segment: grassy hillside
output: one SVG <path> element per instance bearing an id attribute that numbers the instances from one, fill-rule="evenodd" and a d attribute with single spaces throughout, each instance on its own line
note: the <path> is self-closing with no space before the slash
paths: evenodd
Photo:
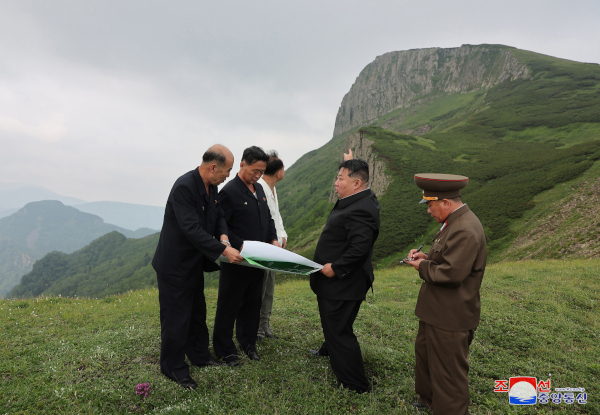
<path id="1" fill-rule="evenodd" d="M 305 154 L 286 171 L 285 179 L 276 186 L 280 203 L 280 211 L 286 227 L 293 233 L 292 227 L 308 212 L 312 210 L 319 202 L 327 200 L 331 191 L 333 182 L 337 173 L 337 167 L 342 158 L 342 151 L 349 133 L 334 138 L 322 147 Z"/>
<path id="2" fill-rule="evenodd" d="M 497 252 L 491 259 L 495 261 L 554 258 L 558 259 L 569 258 L 600 258 L 600 162 L 596 161 L 594 165 L 577 179 L 569 181 L 539 194 L 532 199 L 533 208 L 525 212 L 521 219 L 513 221 L 509 227 L 509 234 L 516 236 L 505 244 L 506 248 Z"/>
<path id="3" fill-rule="evenodd" d="M 23 297 L 28 298 L 44 295 L 56 296 L 60 295 L 73 297 L 77 296 L 100 297 L 117 293 L 121 293 L 149 286 L 156 285 L 156 275 L 150 263 L 157 245 L 159 234 L 155 234 L 141 239 L 129 239 L 115 231 L 101 237 L 82 249 L 70 255 L 60 252 L 52 252 L 34 264 L 33 270 L 22 278 L 21 283 L 10 292 L 9 297 L 19 298 Z"/>
<path id="4" fill-rule="evenodd" d="M 130 231 L 105 222 L 98 216 L 82 212 L 55 200 L 46 200 L 38 202 L 31 202 L 8 217 L 0 218 L 0 296 L 4 296 L 19 283 L 22 276 L 31 271 L 34 261 L 53 251 L 58 251 L 70 253 L 85 246 L 94 240 L 112 231 L 117 231 L 131 238 L 140 238 L 157 232 L 147 228 Z"/>
<path id="5" fill-rule="evenodd" d="M 85 247 L 71 254 L 56 252 L 49 253 L 34 264 L 31 272 L 22 277 L 20 284 L 13 288 L 8 295 L 9 298 L 30 298 L 42 295 L 55 296 L 83 296 L 99 298 L 148 287 L 156 286 L 156 274 L 151 264 L 159 238 L 159 232 L 140 239 L 129 239 L 115 231 L 100 237 Z M 218 287 L 218 272 L 204 274 L 205 286 Z"/>
<path id="6" fill-rule="evenodd" d="M 381 199 L 382 230 L 375 248 L 375 259 L 382 265 L 391 264 L 415 244 L 428 243 L 437 228 L 423 207 L 418 205 L 420 190 L 414 186 L 413 175 L 420 172 L 441 172 L 467 175 L 471 180 L 463 195 L 465 200 L 481 219 L 485 227 L 492 259 L 501 258 L 526 225 L 515 224 L 536 204 L 534 197 L 558 185 L 578 178 L 600 159 L 600 65 L 568 61 L 525 51 L 514 50 L 515 55 L 530 68 L 531 78 L 504 82 L 491 89 L 444 96 L 393 111 L 360 130 L 366 138 L 374 141 L 374 151 L 388 163 L 388 173 L 394 180 Z M 295 222 L 293 228 L 300 230 L 290 242 L 293 249 L 310 257 L 329 210 L 328 206 L 311 204 L 304 207 L 301 219 Z M 548 257 L 564 254 L 570 255 L 570 251 L 550 249 L 536 254 Z M 575 229 L 588 228 L 583 222 L 574 220 L 570 226 Z M 589 241 L 595 233 L 585 232 L 579 237 Z M 328 190 L 336 173 L 331 173 Z M 543 221 L 544 213 L 540 211 L 539 220 Z"/>
<path id="7" fill-rule="evenodd" d="M 4 318 L 0 328 L 0 406 L 5 413 L 174 413 L 254 414 L 275 413 L 324 414 L 416 414 L 410 405 L 416 398 L 414 391 L 414 341 L 418 324 L 413 312 L 420 283 L 414 269 L 406 267 L 376 272 L 375 291 L 362 306 L 355 327 L 362 348 L 367 373 L 374 386 L 371 394 L 357 395 L 335 388 L 336 382 L 327 358 L 307 357 L 307 349 L 317 347 L 322 340 L 316 300 L 305 279 L 277 285 L 272 322 L 281 339 L 259 343 L 260 363 L 246 360 L 241 368 L 192 368 L 192 375 L 200 384 L 196 391 L 183 390 L 162 376 L 159 369 L 159 320 L 157 291 L 153 288 L 101 299 L 43 297 L 33 300 L 0 300 L 0 313 Z M 600 282 L 597 278 L 600 260 L 551 261 L 505 263 L 488 266 L 482 288 L 482 319 L 471 348 L 470 363 L 471 414 L 541 413 L 564 414 L 599 414 L 600 349 L 597 342 L 600 329 Z M 494 381 L 512 376 L 534 376 L 542 380 L 551 379 L 551 387 L 584 387 L 589 396 L 587 405 L 548 404 L 517 408 L 509 405 L 507 394 L 493 393 Z M 206 289 L 209 329 L 213 324 L 217 289 Z M 144 399 L 134 393 L 136 384 L 150 382 L 150 395 Z"/>

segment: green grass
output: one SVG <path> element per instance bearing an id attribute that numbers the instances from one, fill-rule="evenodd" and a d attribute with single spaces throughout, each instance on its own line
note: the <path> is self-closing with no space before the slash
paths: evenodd
<path id="1" fill-rule="evenodd" d="M 523 217 L 512 221 L 508 227 L 508 236 L 496 242 L 497 247 L 488 258 L 489 261 L 559 258 L 588 258 L 600 255 L 600 161 L 596 161 L 590 168 L 578 178 L 561 184 L 541 193 L 532 199 L 531 208 L 524 213 Z"/>
<path id="2" fill-rule="evenodd" d="M 443 130 L 447 125 L 457 123 L 481 106 L 484 94 L 482 91 L 477 91 L 465 93 L 442 95 L 433 94 L 429 97 L 419 96 L 414 106 L 409 105 L 405 107 L 394 110 L 376 120 L 373 124 L 388 129 L 398 131 L 405 131 L 418 128 L 426 124 L 431 128 L 431 131 Z"/>
<path id="3" fill-rule="evenodd" d="M 157 290 L 148 289 L 100 299 L 42 297 L 31 300 L 6 300 L 0 301 L 0 402 L 0 412 L 25 414 L 50 413 L 167 413 L 262 414 L 266 413 L 327 414 L 416 414 L 410 403 L 414 401 L 414 343 L 418 322 L 413 313 L 420 284 L 416 271 L 406 266 L 377 272 L 374 291 L 361 308 L 355 327 L 363 352 L 367 373 L 373 384 L 373 393 L 359 395 L 335 388 L 336 381 L 327 358 L 307 357 L 307 349 L 316 347 L 323 341 L 315 299 L 306 279 L 289 280 L 277 285 L 272 323 L 280 339 L 276 341 L 266 340 L 258 345 L 262 362 L 245 361 L 241 368 L 192 368 L 192 375 L 200 385 L 196 391 L 184 390 L 162 376 L 159 370 L 159 334 Z M 600 341 L 600 260 L 575 260 L 495 264 L 488 267 L 482 289 L 482 320 L 471 345 L 471 414 L 599 413 Z M 552 387 L 584 387 L 588 393 L 588 405 L 539 405 L 529 408 L 509 406 L 507 394 L 493 393 L 494 381 L 520 375 L 552 380 Z M 217 291 L 211 287 L 206 290 L 210 328 L 213 322 Z M 150 395 L 145 399 L 134 394 L 136 384 L 151 383 Z"/>
<path id="4" fill-rule="evenodd" d="M 592 140 L 598 140 L 600 137 L 600 124 L 596 123 L 576 123 L 557 128 L 550 128 L 545 126 L 541 126 L 532 128 L 527 128 L 521 131 L 511 131 L 502 138 L 508 141 L 514 140 L 528 142 L 552 142 L 564 144 L 560 148 L 566 148 L 576 144 Z"/>

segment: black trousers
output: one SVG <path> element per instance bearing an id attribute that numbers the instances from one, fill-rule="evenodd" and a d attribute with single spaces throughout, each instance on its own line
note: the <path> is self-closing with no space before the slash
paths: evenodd
<path id="1" fill-rule="evenodd" d="M 160 362 L 162 372 L 171 379 L 182 379 L 189 376 L 189 367 L 185 360 L 185 354 L 193 365 L 201 365 L 213 359 L 209 349 L 209 335 L 206 323 L 206 304 L 204 294 L 204 278 L 202 273 L 199 278 L 198 285 L 194 287 L 182 287 L 175 284 L 173 277 L 157 273 L 159 296 L 161 331 L 161 347 Z"/>
<path id="2" fill-rule="evenodd" d="M 474 336 L 475 329 L 455 332 L 443 330 L 420 321 L 419 328 L 415 343 L 415 355 L 416 359 L 415 372 L 415 388 L 421 404 L 432 409 L 435 415 L 467 415 L 470 398 L 468 382 L 469 362 L 469 348 Z"/>
<path id="3" fill-rule="evenodd" d="M 264 270 L 231 264 L 221 264 L 217 305 L 213 335 L 213 345 L 216 356 L 227 361 L 237 359 L 237 349 L 232 339 L 234 323 L 236 327 L 236 338 L 241 348 L 245 351 L 256 351 L 256 342 L 261 310 Z"/>
<path id="4" fill-rule="evenodd" d="M 329 355 L 331 366 L 335 374 L 344 387 L 361 393 L 370 390 L 370 384 L 366 377 L 359 343 L 353 331 L 353 324 L 360 308 L 362 300 L 351 301 L 339 300 L 332 300 L 317 296 L 318 304 L 325 341 L 320 353 Z"/>

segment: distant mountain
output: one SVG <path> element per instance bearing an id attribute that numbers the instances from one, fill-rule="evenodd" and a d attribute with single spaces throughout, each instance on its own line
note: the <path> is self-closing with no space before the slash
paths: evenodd
<path id="1" fill-rule="evenodd" d="M 29 249 L 25 246 L 9 239 L 4 239 L 0 238 L 0 297 L 6 296 L 14 286 L 18 284 L 22 276 L 31 271 L 32 267 L 36 260 L 40 259 L 43 255 L 33 250 Z"/>
<path id="2" fill-rule="evenodd" d="M 46 200 L 57 200 L 68 206 L 74 206 L 80 211 L 93 214 L 101 217 L 105 223 L 110 223 L 126 229 L 136 230 L 142 228 L 148 228 L 156 231 L 161 230 L 164 213 L 164 207 L 108 201 L 89 202 L 76 198 L 63 196 L 45 188 L 21 183 L 10 183 L 0 182 L 0 219 L 13 214 L 28 203 Z"/>
<path id="3" fill-rule="evenodd" d="M 105 201 L 93 202 L 73 205 L 78 210 L 100 216 L 106 222 L 128 229 L 150 228 L 159 231 L 162 227 L 164 212 L 164 207 Z"/>
<path id="4" fill-rule="evenodd" d="M 66 206 L 58 201 L 30 202 L 21 209 L 9 216 L 0 219 L 0 295 L 5 295 L 13 287 L 18 284 L 21 276 L 30 271 L 34 261 L 40 258 L 49 252 L 58 251 L 69 253 L 81 248 L 98 238 L 112 231 L 117 231 L 129 238 L 140 238 L 157 232 L 151 229 L 140 229 L 136 231 L 131 231 L 105 222 L 98 216 L 82 212 L 72 207 Z"/>
<path id="5" fill-rule="evenodd" d="M 33 297 L 41 295 L 99 297 L 138 289 L 156 284 L 156 275 L 150 263 L 158 242 L 159 234 L 151 235 L 141 239 L 128 239 L 120 233 L 113 231 L 95 240 L 83 248 L 71 254 L 67 254 L 60 252 L 52 252 L 35 263 L 32 271 L 23 277 L 19 285 L 10 292 L 9 297 Z"/>
<path id="6" fill-rule="evenodd" d="M 35 263 L 31 272 L 24 276 L 19 284 L 9 293 L 9 298 L 28 298 L 42 295 L 55 296 L 76 296 L 97 298 L 156 285 L 156 275 L 151 263 L 159 238 L 159 233 L 139 239 L 127 239 L 118 232 L 111 232 L 95 240 L 85 247 L 70 254 L 55 252 L 50 253 Z M 204 274 L 205 286 L 218 286 L 218 272 Z"/>
<path id="7" fill-rule="evenodd" d="M 342 151 L 352 148 L 357 156 L 368 160 L 372 173 L 371 188 L 377 193 L 381 206 L 381 229 L 373 257 L 381 266 L 390 263 L 420 243 L 428 244 L 439 227 L 418 203 L 420 191 L 414 184 L 414 174 L 423 172 L 463 174 L 471 178 L 463 198 L 479 217 L 486 231 L 490 260 L 499 260 L 517 252 L 525 258 L 595 256 L 600 250 L 598 218 L 590 215 L 591 222 L 577 220 L 575 201 L 582 196 L 573 189 L 586 189 L 586 197 L 593 197 L 600 169 L 600 65 L 565 60 L 501 45 L 464 45 L 457 48 L 435 48 L 393 52 L 379 56 L 363 69 L 341 103 L 336 119 L 333 138 L 321 148 L 305 154 L 286 171 L 286 178 L 277 186 L 282 216 L 288 232 L 290 248 L 306 256 L 311 257 L 328 214 L 336 199 L 333 186 Z M 553 215 L 535 208 L 542 194 L 551 191 L 561 194 L 565 211 Z M 565 239 L 557 238 L 555 226 L 544 225 L 545 232 L 537 232 L 525 223 L 534 212 L 538 223 L 563 222 Z"/>
<path id="8" fill-rule="evenodd" d="M 81 199 L 60 195 L 43 187 L 19 183 L 10 183 L 0 182 L 0 217 L 7 216 L 12 209 L 19 209 L 28 203 L 36 201 L 49 200 L 56 200 L 61 202 L 66 205 L 82 204 L 87 202 Z M 6 215 L 2 215 L 3 211 L 8 211 Z"/>
<path id="9" fill-rule="evenodd" d="M 13 209 L 1 210 L 0 213 L 0 218 L 7 217 L 5 216 L 9 216 L 19 210 L 19 208 L 11 208 Z"/>

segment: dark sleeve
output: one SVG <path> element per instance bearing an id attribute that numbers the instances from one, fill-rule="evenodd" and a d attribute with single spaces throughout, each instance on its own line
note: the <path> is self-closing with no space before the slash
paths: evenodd
<path id="1" fill-rule="evenodd" d="M 375 232 L 377 228 L 377 222 L 375 216 L 367 210 L 362 209 L 352 213 L 345 218 L 344 223 L 344 227 L 348 234 L 349 245 L 342 256 L 337 260 L 333 262 L 331 266 L 337 277 L 343 278 L 347 274 L 357 268 L 361 267 L 368 258 L 372 248 Z"/>
<path id="2" fill-rule="evenodd" d="M 228 192 L 228 189 L 224 188 L 219 192 L 218 199 L 220 205 L 223 213 L 223 217 L 226 223 L 230 223 L 233 212 L 232 200 Z M 244 242 L 244 240 L 236 235 L 232 232 L 231 227 L 227 226 L 227 233 L 232 247 L 238 250 L 240 250 Z"/>
<path id="3" fill-rule="evenodd" d="M 216 216 L 215 237 L 220 239 L 220 236 L 224 234 L 228 235 L 228 230 L 227 225 L 224 214 L 221 204 L 217 201 L 216 212 Z M 218 191 L 215 185 L 214 194 L 218 195 Z"/>
<path id="4" fill-rule="evenodd" d="M 470 275 L 474 263 L 479 251 L 479 244 L 478 240 L 472 232 L 466 229 L 458 229 L 450 234 L 443 249 L 437 254 L 433 252 L 433 246 L 429 256 L 437 260 L 423 260 L 419 266 L 419 276 L 426 282 L 434 284 L 445 284 L 449 287 L 458 288 L 464 279 Z M 441 255 L 441 259 L 437 258 Z"/>
<path id="5" fill-rule="evenodd" d="M 189 241 L 201 252 L 211 254 L 211 256 L 216 257 L 224 251 L 226 246 L 215 239 L 206 230 L 201 227 L 199 218 L 196 210 L 196 206 L 194 198 L 188 188 L 184 186 L 177 186 L 173 191 L 172 203 L 178 225 L 181 230 Z"/>

